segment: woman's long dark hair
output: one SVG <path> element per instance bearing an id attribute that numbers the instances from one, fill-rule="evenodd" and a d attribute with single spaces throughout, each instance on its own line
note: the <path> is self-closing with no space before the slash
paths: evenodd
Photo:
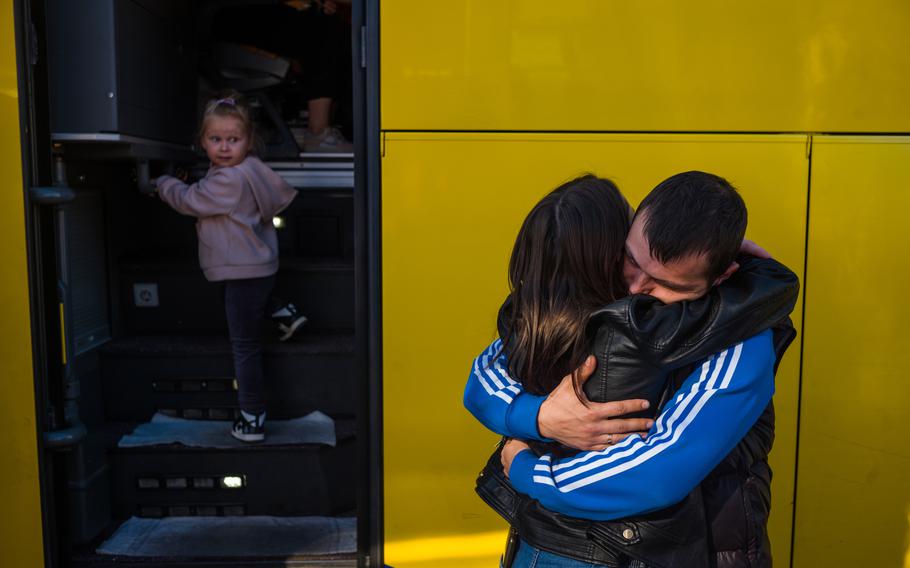
<path id="1" fill-rule="evenodd" d="M 520 380 L 528 392 L 541 395 L 550 393 L 563 378 L 581 365 L 589 352 L 585 329 L 592 311 L 627 294 L 622 274 L 624 243 L 629 229 L 631 207 L 611 181 L 588 174 L 570 181 L 553 190 L 534 207 L 525 220 L 518 234 L 509 263 L 510 297 L 502 317 L 502 324 L 506 331 L 503 338 L 508 357 L 510 374 Z M 580 393 L 580 385 L 575 377 L 575 390 Z"/>

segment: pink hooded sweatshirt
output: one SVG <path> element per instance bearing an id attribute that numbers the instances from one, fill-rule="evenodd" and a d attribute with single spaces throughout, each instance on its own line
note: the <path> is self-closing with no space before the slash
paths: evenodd
<path id="1" fill-rule="evenodd" d="M 233 280 L 263 277 L 276 273 L 278 269 L 278 251 L 277 234 L 271 219 L 289 205 L 298 193 L 277 174 L 256 157 L 248 156 L 239 165 L 228 167 L 212 166 L 204 178 L 189 186 L 173 176 L 159 176 L 157 183 L 160 198 L 181 214 L 197 217 L 198 248 L 200 265 L 209 281 Z"/>

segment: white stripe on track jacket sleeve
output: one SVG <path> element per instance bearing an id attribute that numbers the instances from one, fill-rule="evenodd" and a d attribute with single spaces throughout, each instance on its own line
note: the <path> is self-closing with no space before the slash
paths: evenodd
<path id="1" fill-rule="evenodd" d="M 506 356 L 502 351 L 502 342 L 498 338 L 480 355 L 474 360 L 469 378 L 465 388 L 463 401 L 466 408 L 483 424 L 489 429 L 502 435 L 527 440 L 547 440 L 540 436 L 537 426 L 537 417 L 539 408 L 546 397 L 533 395 L 524 391 L 522 385 L 509 376 Z"/>
<path id="2" fill-rule="evenodd" d="M 674 398 L 665 406 L 645 440 L 636 434 L 600 452 L 586 452 L 557 460 L 548 455 L 537 458 L 531 451 L 522 451 L 514 458 L 509 476 L 515 489 L 538 500 L 547 509 L 572 516 L 597 520 L 612 520 L 660 509 L 681 501 L 740 441 L 760 416 L 773 396 L 775 355 L 770 329 L 711 357 L 689 376 Z"/>

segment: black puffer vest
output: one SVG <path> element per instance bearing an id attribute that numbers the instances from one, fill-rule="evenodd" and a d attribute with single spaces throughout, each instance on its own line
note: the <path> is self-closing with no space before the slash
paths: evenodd
<path id="1" fill-rule="evenodd" d="M 515 492 L 503 474 L 497 449 L 476 481 L 478 495 L 517 529 L 521 537 L 537 548 L 610 567 L 643 566 L 665 567 L 682 566 L 771 566 L 766 527 L 770 490 L 770 472 L 766 459 L 773 440 L 773 409 L 771 405 L 730 455 L 680 503 L 669 508 L 632 519 L 602 522 L 573 518 L 544 509 L 537 502 Z M 786 317 L 793 309 L 798 292 L 798 278 L 784 266 L 770 259 L 742 258 L 739 272 L 698 300 L 666 305 L 648 296 L 633 296 L 614 303 L 595 313 L 588 328 L 592 351 L 598 358 L 597 372 L 584 386 L 587 397 L 596 403 L 642 397 L 651 401 L 651 417 L 677 389 L 695 362 L 774 325 L 778 361 L 795 334 Z M 501 336 L 508 337 L 506 329 L 500 329 Z M 508 321 L 501 311 L 500 323 Z"/>

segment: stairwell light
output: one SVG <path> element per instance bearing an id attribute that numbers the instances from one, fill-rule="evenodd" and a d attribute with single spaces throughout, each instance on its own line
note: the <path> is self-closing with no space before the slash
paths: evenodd
<path id="1" fill-rule="evenodd" d="M 223 488 L 231 489 L 235 489 L 242 488 L 244 484 L 244 480 L 242 476 L 224 476 L 221 480 L 221 484 Z"/>

